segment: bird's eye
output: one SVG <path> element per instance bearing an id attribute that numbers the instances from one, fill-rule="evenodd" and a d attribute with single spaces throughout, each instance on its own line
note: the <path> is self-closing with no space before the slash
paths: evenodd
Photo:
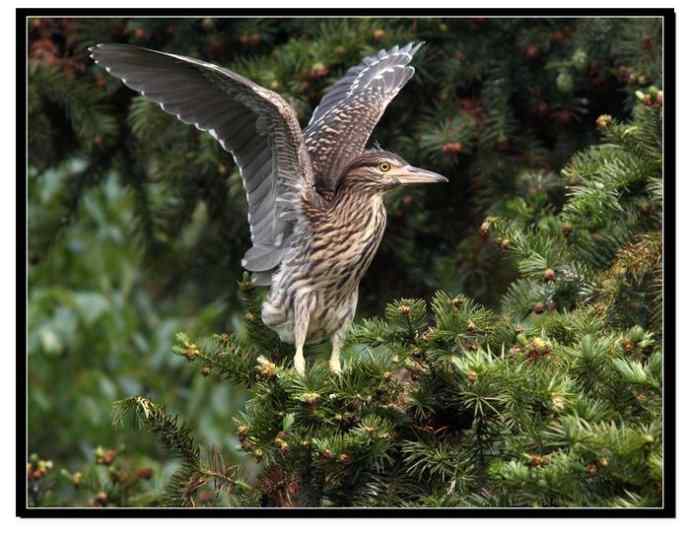
<path id="1" fill-rule="evenodd" d="M 386 162 L 381 162 L 378 166 L 379 170 L 382 172 L 388 172 L 391 168 L 391 167 L 390 163 Z"/>

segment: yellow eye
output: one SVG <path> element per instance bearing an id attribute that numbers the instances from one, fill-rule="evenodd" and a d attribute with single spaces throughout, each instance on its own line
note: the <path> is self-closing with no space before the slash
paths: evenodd
<path id="1" fill-rule="evenodd" d="M 388 172 L 391 168 L 391 167 L 390 163 L 386 162 L 381 162 L 378 166 L 379 170 L 382 172 Z"/>

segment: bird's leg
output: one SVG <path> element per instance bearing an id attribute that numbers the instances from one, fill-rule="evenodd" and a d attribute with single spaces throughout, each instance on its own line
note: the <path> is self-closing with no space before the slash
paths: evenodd
<path id="1" fill-rule="evenodd" d="M 305 360 L 303 354 L 303 342 L 296 345 L 296 350 L 294 358 L 294 367 L 297 372 L 300 376 L 305 376 Z"/>
<path id="2" fill-rule="evenodd" d="M 331 339 L 332 345 L 332 350 L 329 364 L 330 370 L 334 373 L 339 374 L 341 371 L 340 356 L 341 350 L 344 344 L 347 332 L 353 320 L 356 309 L 358 297 L 358 291 L 356 288 L 351 296 L 350 303 L 350 308 L 347 315 L 343 321 L 342 325 L 337 329 Z"/>
<path id="3" fill-rule="evenodd" d="M 331 339 L 332 345 L 332 350 L 329 365 L 331 372 L 338 374 L 341 372 L 340 356 L 341 350 L 345 340 L 347 330 L 349 327 L 350 323 L 348 322 L 337 330 Z"/>
<path id="4" fill-rule="evenodd" d="M 307 306 L 301 302 L 295 304 L 294 321 L 294 339 L 296 350 L 294 358 L 294 367 L 299 375 L 304 376 L 305 374 L 305 361 L 303 353 L 303 348 L 307 335 L 309 323 L 309 312 Z"/>

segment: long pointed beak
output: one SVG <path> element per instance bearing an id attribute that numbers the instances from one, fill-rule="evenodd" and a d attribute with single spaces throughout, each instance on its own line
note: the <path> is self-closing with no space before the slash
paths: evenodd
<path id="1" fill-rule="evenodd" d="M 449 180 L 442 175 L 428 170 L 407 165 L 407 166 L 401 168 L 399 173 L 395 176 L 399 184 L 405 185 L 410 184 L 418 184 L 448 182 Z"/>

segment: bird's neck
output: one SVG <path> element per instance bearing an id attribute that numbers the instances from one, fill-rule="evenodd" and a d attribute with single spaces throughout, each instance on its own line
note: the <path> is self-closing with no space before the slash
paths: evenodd
<path id="1" fill-rule="evenodd" d="M 383 201 L 383 194 L 377 193 L 363 192 L 355 189 L 347 188 L 341 188 L 335 194 L 330 207 L 331 215 L 332 219 L 340 221 L 344 224 L 353 228 L 358 227 L 364 228 L 376 222 L 385 224 L 386 213 Z"/>
<path id="2" fill-rule="evenodd" d="M 335 249 L 342 250 L 333 259 L 338 266 L 333 271 L 342 271 L 343 277 L 337 286 L 344 287 L 355 287 L 368 269 L 381 242 L 386 225 L 386 211 L 383 201 L 382 194 L 364 194 L 350 193 L 338 191 L 328 212 L 325 223 L 322 228 L 332 230 L 324 232 L 331 235 Z"/>
<path id="3" fill-rule="evenodd" d="M 349 278 L 354 283 L 358 283 L 371 264 L 381 242 L 386 225 L 386 212 L 383 200 L 382 194 L 343 194 L 336 198 L 332 208 L 330 220 L 332 224 L 340 229 L 339 233 L 343 243 L 347 243 L 348 255 L 341 260 L 351 264 Z"/>

